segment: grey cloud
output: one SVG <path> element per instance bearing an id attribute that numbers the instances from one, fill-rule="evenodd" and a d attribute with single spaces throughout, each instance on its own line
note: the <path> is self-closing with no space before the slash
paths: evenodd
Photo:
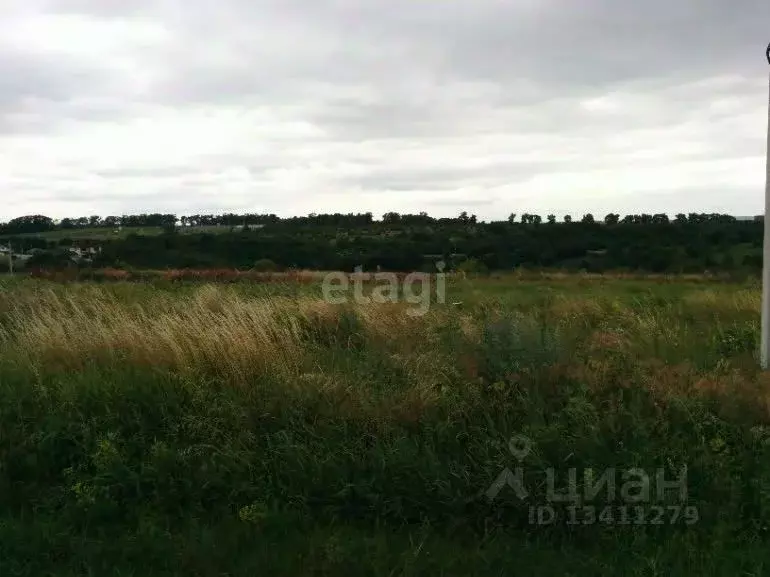
<path id="1" fill-rule="evenodd" d="M 63 62 L 50 57 L 28 54 L 21 51 L 14 51 L 7 47 L 0 46 L 0 110 L 19 110 L 28 100 L 65 101 L 78 91 L 91 86 L 100 80 L 100 74 L 93 69 L 70 62 Z"/>
<path id="2" fill-rule="evenodd" d="M 485 186 L 493 186 L 526 180 L 535 172 L 544 172 L 553 169 L 563 162 L 558 159 L 533 161 L 529 160 L 518 160 L 514 158 L 503 161 L 486 162 L 477 166 L 452 166 L 450 158 L 446 160 L 447 166 L 441 166 L 441 159 L 437 158 L 433 163 L 434 167 L 416 168 L 405 168 L 393 165 L 368 169 L 364 175 L 347 177 L 339 181 L 346 186 L 357 186 L 364 189 L 402 191 L 416 190 L 449 191 L 468 186 L 478 185 Z"/>
<path id="3" fill-rule="evenodd" d="M 429 207 L 434 207 L 453 208 L 461 210 L 469 210 L 475 208 L 473 207 L 480 208 L 488 207 L 495 204 L 499 200 L 497 197 L 491 198 L 481 198 L 469 196 L 468 197 L 457 199 L 426 199 L 424 204 Z"/>
<path id="4" fill-rule="evenodd" d="M 409 0 L 345 1 L 313 1 L 292 0 L 281 3 L 281 14 L 314 22 L 321 35 L 340 34 L 353 46 L 380 45 L 385 55 L 390 47 L 402 47 L 401 71 L 421 66 L 437 77 L 483 78 L 498 81 L 526 77 L 571 87 L 666 75 L 687 77 L 717 70 L 732 71 L 760 67 L 767 34 L 766 24 L 770 19 L 770 4 L 762 0 L 744 0 L 740 7 L 722 0 L 681 0 L 675 3 L 659 0 L 640 2 L 629 0 L 581 0 L 566 2 L 554 0 L 507 2 L 493 0 L 457 3 L 416 3 Z M 266 3 L 251 2 L 236 10 L 249 22 L 258 21 Z M 343 61 L 356 61 L 357 55 L 352 51 Z M 369 52 L 369 64 L 376 64 L 377 57 Z"/>
<path id="5" fill-rule="evenodd" d="M 644 3 L 601 0 L 574 2 L 483 2 L 442 4 L 398 1 L 346 2 L 229 3 L 231 10 L 211 20 L 209 30 L 231 25 L 222 37 L 210 35 L 228 58 L 207 61 L 194 47 L 185 57 L 174 57 L 182 64 L 158 86 L 158 97 L 180 102 L 249 100 L 254 103 L 294 101 L 306 107 L 305 117 L 326 129 L 333 138 L 351 140 L 388 138 L 439 137 L 461 133 L 471 125 L 489 130 L 565 131 L 579 124 L 612 123 L 615 119 L 590 118 L 576 108 L 577 100 L 626 86 L 641 90 L 675 86 L 709 76 L 753 73 L 762 69 L 765 25 L 770 18 L 770 4 L 761 0 L 747 0 L 738 11 L 720 0 Z M 692 100 L 714 92 L 673 96 L 665 107 L 654 111 L 660 124 L 682 121 Z M 247 31 L 251 24 L 287 28 L 280 49 L 273 51 L 260 34 Z M 331 88 L 357 87 L 361 93 L 337 99 L 331 89 L 324 95 L 313 94 L 320 82 Z M 487 83 L 487 92 L 462 99 L 458 93 L 469 82 Z M 208 38 L 199 21 L 191 27 Z M 650 122 L 649 116 L 636 122 Z"/>
<path id="6" fill-rule="evenodd" d="M 480 0 L 469 2 L 417 2 L 406 0 L 231 0 L 106 2 L 102 0 L 51 0 L 37 3 L 58 14 L 79 14 L 107 20 L 154 19 L 168 28 L 169 41 L 140 50 L 151 79 L 147 91 L 125 92 L 120 88 L 132 80 L 105 66 L 98 68 L 73 60 L 0 46 L 0 152 L 5 136 L 63 130 L 67 119 L 91 123 L 147 116 L 156 104 L 184 112 L 196 105 L 265 109 L 317 126 L 324 134 L 310 139 L 289 134 L 282 142 L 268 132 L 255 137 L 277 149 L 263 160 L 247 150 L 218 158 L 201 159 L 199 166 L 122 166 L 95 169 L 108 186 L 135 181 L 124 193 L 126 206 L 151 202 L 163 206 L 211 205 L 213 195 L 221 194 L 221 208 L 250 205 L 249 194 L 262 194 L 272 168 L 302 169 L 304 161 L 330 166 L 339 158 L 355 164 L 369 144 L 382 158 L 368 159 L 363 176 L 318 177 L 369 191 L 436 191 L 437 198 L 459 188 L 520 182 L 552 170 L 576 173 L 586 168 L 572 165 L 572 154 L 599 141 L 623 141 L 631 131 L 658 131 L 681 125 L 694 141 L 714 137 L 707 124 L 725 121 L 725 133 L 697 154 L 721 159 L 757 156 L 763 140 L 749 136 L 751 128 L 735 120 L 742 107 L 751 112 L 764 105 L 766 74 L 764 55 L 770 11 L 768 0 L 680 0 L 676 2 L 621 0 Z M 513 160 L 481 162 L 475 169 L 452 165 L 452 159 L 467 155 L 482 159 L 508 145 L 502 141 L 487 149 L 486 136 L 511 135 L 512 153 L 540 149 L 569 157 L 559 162 Z M 227 182 L 226 167 L 249 167 L 253 192 L 217 193 L 215 181 Z M 616 92 L 636 98 L 618 112 L 586 110 L 580 101 Z M 413 148 L 422 161 L 400 165 L 386 156 Z M 727 198 L 749 204 L 750 192 L 710 193 L 717 204 Z M 132 187 L 141 180 L 155 191 L 144 197 Z M 724 84 L 692 84 L 724 76 L 734 79 Z M 431 147 L 448 158 L 427 158 Z M 697 192 L 680 191 L 682 202 Z M 119 202 L 95 195 L 94 202 Z M 459 138 L 474 146 L 454 146 Z M 728 104 L 708 108 L 721 98 Z"/>
<path id="7" fill-rule="evenodd" d="M 109 94 L 115 84 L 115 74 L 106 66 L 89 65 L 71 58 L 42 54 L 29 53 L 3 45 L 0 39 L 0 134 L 25 134 L 53 132 L 66 120 L 113 120 L 127 115 L 136 105 L 119 94 L 100 98 L 104 94 Z"/>
<path id="8" fill-rule="evenodd" d="M 353 2 L 333 2 L 337 7 L 325 21 L 345 22 L 379 38 L 404 41 L 418 53 L 434 55 L 445 74 L 498 80 L 527 77 L 570 87 L 665 75 L 684 77 L 721 70 L 731 72 L 756 68 L 761 65 L 767 33 L 766 23 L 770 20 L 770 4 L 762 0 L 745 0 L 740 6 L 719 0 L 681 0 L 675 3 L 659 0 L 640 2 L 629 0 L 595 0 L 519 2 L 427 3 L 417 3 L 402 0 L 394 2 L 356 3 L 357 9 L 351 8 Z M 323 1 L 315 10 L 322 11 Z"/>
<path id="9" fill-rule="evenodd" d="M 189 167 L 179 166 L 169 166 L 167 167 L 150 167 L 142 168 L 136 167 L 132 168 L 128 167 L 122 168 L 110 168 L 98 169 L 93 172 L 94 175 L 103 178 L 119 179 L 124 178 L 152 178 L 179 177 L 189 174 Z"/>
<path id="10" fill-rule="evenodd" d="M 770 6 L 765 0 L 744 0 L 739 10 L 723 0 L 682 0 L 678 2 L 616 0 L 540 1 L 483 1 L 456 3 L 417 3 L 406 0 L 324 0 L 200 1 L 194 9 L 182 9 L 181 3 L 109 3 L 93 0 L 69 0 L 50 4 L 53 8 L 115 18 L 147 15 L 165 23 L 177 38 L 176 47 L 156 51 L 152 63 L 164 69 L 154 88 L 154 97 L 174 104 L 210 102 L 260 104 L 291 100 L 322 109 L 326 100 L 312 93 L 316 85 L 368 87 L 379 93 L 380 102 L 328 102 L 328 110 L 319 110 L 320 121 L 340 130 L 352 125 L 350 137 L 361 137 L 368 119 L 375 137 L 389 126 L 395 136 L 441 132 L 441 116 L 445 125 L 461 102 L 451 96 L 460 81 L 485 81 L 499 89 L 484 96 L 487 108 L 537 105 L 548 99 L 586 96 L 636 79 L 665 79 L 669 85 L 704 76 L 760 70 Z"/>
<path id="11" fill-rule="evenodd" d="M 46 13 L 66 15 L 87 15 L 105 18 L 123 18 L 144 15 L 154 10 L 158 4 L 156 0 L 132 0 L 128 2 L 117 0 L 37 0 L 40 6 Z"/>
<path id="12" fill-rule="evenodd" d="M 521 79 L 530 79 L 547 88 L 547 92 L 599 88 L 640 78 L 668 78 L 671 82 L 713 74 L 760 70 L 770 17 L 770 5 L 764 0 L 742 0 L 740 7 L 723 0 L 681 0 L 675 3 L 661 0 L 579 0 L 572 2 L 543 0 L 416 3 L 409 0 L 264 0 L 201 1 L 192 9 L 182 10 L 182 3 L 108 3 L 91 0 L 69 1 L 63 5 L 88 14 L 132 16 L 139 12 L 163 20 L 180 39 L 178 50 L 156 56 L 173 62 L 167 78 L 158 87 L 161 96 L 202 100 L 248 93 L 257 98 L 300 90 L 303 83 L 317 79 L 340 84 L 374 84 L 381 87 L 420 78 L 446 85 L 458 80 L 481 80 L 512 86 Z"/>

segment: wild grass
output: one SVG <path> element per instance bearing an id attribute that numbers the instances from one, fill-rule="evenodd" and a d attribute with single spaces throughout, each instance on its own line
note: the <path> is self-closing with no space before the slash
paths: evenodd
<path id="1" fill-rule="evenodd" d="M 41 280 L 0 280 L 0 563 L 3 574 L 244 575 L 267 569 L 276 574 L 501 574 L 517 557 L 523 569 L 578 575 L 601 573 L 644 575 L 763 574 L 770 500 L 770 380 L 755 364 L 760 293 L 752 285 L 720 282 L 693 284 L 634 279 L 451 279 L 445 304 L 434 303 L 422 317 L 406 314 L 410 304 L 323 303 L 318 287 L 257 286 L 248 284 L 54 283 Z M 551 467 L 565 479 L 569 468 L 665 470 L 671 479 L 687 465 L 688 504 L 698 508 L 700 519 L 694 527 L 609 524 L 533 526 L 528 521 L 528 506 L 547 500 L 542 472 Z M 491 502 L 484 494 L 503 469 L 524 464 L 532 501 L 522 503 L 510 489 Z M 516 433 L 530 438 L 535 448 L 522 464 L 513 458 L 506 445 Z"/>

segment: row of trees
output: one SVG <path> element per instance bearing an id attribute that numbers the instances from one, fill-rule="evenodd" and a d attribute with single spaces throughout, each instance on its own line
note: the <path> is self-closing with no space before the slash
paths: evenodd
<path id="1" fill-rule="evenodd" d="M 551 214 L 544 219 L 534 214 L 511 215 L 506 221 L 482 222 L 466 211 L 454 218 L 433 218 L 426 213 L 406 214 L 391 212 L 376 221 L 371 213 L 310 215 L 283 219 L 273 215 L 192 215 L 178 219 L 175 215 L 149 214 L 120 217 L 87 217 L 58 221 L 37 214 L 6 222 L 1 231 L 17 252 L 35 248 L 50 251 L 71 246 L 102 249 L 93 265 L 157 268 L 218 267 L 251 268 L 255 262 L 269 260 L 279 268 L 297 268 L 351 270 L 357 266 L 397 271 L 431 270 L 438 259 L 456 266 L 472 261 L 489 270 L 508 270 L 519 267 L 582 269 L 594 271 L 626 269 L 659 272 L 698 272 L 708 269 L 758 271 L 762 265 L 763 219 L 739 220 L 727 214 L 682 213 L 671 218 L 664 214 L 621 215 L 612 212 L 599 221 L 589 213 L 574 221 L 568 216 L 560 222 Z M 84 228 L 116 225 L 128 228 L 128 235 L 99 234 L 29 235 L 71 227 Z M 230 226 L 215 233 L 209 226 Z M 148 231 L 148 227 L 162 227 L 166 232 Z M 241 228 L 241 224 L 262 226 Z"/>
<path id="2" fill-rule="evenodd" d="M 673 221 L 664 213 L 652 214 L 636 214 L 626 215 L 621 218 L 621 214 L 613 213 L 608 213 L 603 220 L 605 225 L 626 224 L 668 224 Z M 673 222 L 680 224 L 693 223 L 697 224 L 708 223 L 720 223 L 737 222 L 736 217 L 727 214 L 711 213 L 679 213 L 674 217 Z M 526 213 L 521 215 L 520 222 L 527 224 L 539 224 L 543 221 L 539 215 Z M 580 221 L 584 223 L 593 223 L 597 221 L 591 213 L 582 216 Z M 555 215 L 551 214 L 546 217 L 546 222 L 553 225 L 558 221 Z M 566 215 L 562 218 L 564 223 L 573 223 L 572 215 Z M 509 215 L 508 222 L 515 223 L 517 214 Z"/>
<path id="3" fill-rule="evenodd" d="M 512 225 L 507 222 L 406 225 L 375 223 L 367 227 L 298 226 L 281 223 L 255 230 L 214 233 L 203 229 L 182 234 L 175 231 L 155 235 L 132 233 L 123 238 L 87 235 L 83 237 L 27 236 L 14 237 L 13 245 L 16 250 L 42 249 L 52 251 L 71 246 L 100 248 L 93 264 L 97 266 L 151 268 L 252 268 L 256 262 L 272 262 L 277 269 L 294 268 L 352 271 L 356 266 L 393 271 L 435 270 L 435 263 L 441 259 L 452 267 L 476 265 L 483 270 L 509 270 L 521 267 L 595 271 L 632 270 L 663 272 L 741 271 L 757 273 L 762 264 L 763 223 L 755 221 L 688 219 L 679 223 L 643 220 L 622 222 L 610 226 L 585 220 L 565 225 Z M 41 257 L 39 264 L 51 263 Z"/>
<path id="4" fill-rule="evenodd" d="M 466 225 L 479 224 L 477 217 L 464 212 L 454 218 L 434 218 L 423 212 L 416 214 L 402 214 L 391 212 L 385 213 L 380 221 L 375 221 L 372 212 L 352 214 L 312 214 L 300 217 L 281 218 L 274 214 L 241 214 L 229 213 L 217 215 L 199 215 L 181 216 L 157 213 L 103 217 L 97 216 L 85 216 L 74 218 L 65 218 L 58 221 L 44 215 L 32 215 L 20 217 L 0 225 L 0 235 L 39 233 L 60 229 L 80 229 L 104 227 L 111 228 L 139 228 L 158 227 L 168 230 L 180 227 L 263 225 L 313 226 L 356 228 L 369 227 L 377 223 L 390 226 L 455 225 Z M 615 213 L 609 213 L 601 220 L 606 225 L 629 224 L 664 224 L 672 222 L 680 224 L 724 223 L 735 222 L 735 217 L 724 214 L 707 214 L 701 213 L 677 214 L 673 220 L 665 214 L 635 214 L 622 216 Z M 525 213 L 520 215 L 510 214 L 507 220 L 509 224 L 528 224 L 537 225 L 544 222 L 540 215 Z M 584 214 L 579 222 L 590 223 L 598 222 L 592 214 Z M 544 223 L 553 224 L 558 223 L 555 215 L 549 214 Z M 563 217 L 563 223 L 572 223 L 573 219 L 569 214 Z"/>
<path id="5" fill-rule="evenodd" d="M 120 227 L 161 227 L 166 228 L 176 226 L 177 218 L 175 214 L 167 214 L 153 213 L 151 214 L 145 214 L 101 217 L 97 216 L 82 217 L 76 218 L 65 218 L 58 222 L 53 225 L 62 229 L 88 228 L 107 227 L 111 228 Z"/>
<path id="6" fill-rule="evenodd" d="M 104 227 L 114 228 L 119 227 L 161 227 L 166 229 L 175 228 L 177 221 L 176 214 L 146 214 L 102 217 L 94 216 L 71 218 L 65 218 L 58 221 L 43 215 L 29 215 L 15 218 L 5 223 L 0 224 L 0 234 L 6 235 L 42 233 L 57 230 L 65 230 Z"/>

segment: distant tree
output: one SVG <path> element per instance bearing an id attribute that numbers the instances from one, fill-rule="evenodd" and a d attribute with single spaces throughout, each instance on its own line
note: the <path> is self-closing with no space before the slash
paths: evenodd
<path id="1" fill-rule="evenodd" d="M 153 226 L 160 226 L 165 233 L 172 233 L 176 231 L 176 215 L 162 215 L 161 214 L 162 218 L 158 220 L 158 224 Z"/>
<path id="2" fill-rule="evenodd" d="M 29 215 L 12 219 L 4 227 L 5 234 L 23 234 L 47 232 L 55 229 L 55 223 L 51 218 L 41 215 Z"/>
<path id="3" fill-rule="evenodd" d="M 549 224 L 553 224 L 556 223 L 556 219 L 555 215 L 551 214 L 550 213 L 547 217 L 547 221 Z"/>
<path id="4" fill-rule="evenodd" d="M 594 218 L 592 214 L 588 213 L 583 216 L 581 220 L 584 223 L 595 223 Z"/>
<path id="5" fill-rule="evenodd" d="M 618 223 L 620 219 L 620 214 L 610 213 L 605 216 L 604 220 L 605 224 L 609 225 L 613 225 Z"/>
<path id="6" fill-rule="evenodd" d="M 566 223 L 570 223 L 572 222 L 572 218 L 570 215 L 566 215 L 563 217 L 563 221 Z"/>
<path id="7" fill-rule="evenodd" d="M 66 247 L 62 247 L 49 250 L 44 250 L 37 252 L 27 261 L 26 267 L 58 268 L 69 267 L 75 265 L 70 250 Z"/>

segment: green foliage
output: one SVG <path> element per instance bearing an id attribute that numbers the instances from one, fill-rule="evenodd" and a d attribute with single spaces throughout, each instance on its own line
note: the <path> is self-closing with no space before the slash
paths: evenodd
<path id="1" fill-rule="evenodd" d="M 272 260 L 263 258 L 256 261 L 251 269 L 257 272 L 274 272 L 278 270 L 278 266 Z"/>
<path id="2" fill-rule="evenodd" d="M 451 268 L 465 261 L 477 261 L 493 272 L 523 268 L 601 271 L 634 270 L 659 273 L 701 273 L 705 270 L 735 274 L 755 274 L 761 269 L 763 222 L 739 221 L 729 215 L 711 214 L 679 215 L 671 221 L 666 214 L 619 215 L 611 212 L 601 221 L 588 214 L 574 221 L 567 215 L 560 224 L 549 214 L 547 226 L 540 226 L 541 216 L 527 213 L 498 222 L 481 222 L 465 211 L 455 218 L 433 218 L 424 213 L 414 215 L 387 213 L 377 222 L 370 213 L 314 215 L 281 219 L 274 215 L 191 215 L 177 220 L 175 215 L 150 214 L 116 217 L 82 217 L 54 223 L 45 217 L 31 217 L 0 226 L 0 234 L 12 239 L 21 251 L 33 248 L 50 249 L 48 243 L 67 242 L 79 247 L 98 246 L 104 250 L 94 264 L 114 268 L 119 261 L 138 268 L 227 268 L 252 269 L 257 261 L 271 260 L 278 269 L 352 270 L 360 264 L 365 270 L 406 271 L 420 270 L 426 261 L 444 260 Z"/>
<path id="3" fill-rule="evenodd" d="M 488 272 L 488 270 L 484 263 L 479 261 L 475 259 L 467 259 L 457 264 L 456 271 L 468 274 L 483 274 Z"/>
<path id="4" fill-rule="evenodd" d="M 555 327 L 538 323 L 537 318 L 520 314 L 516 315 L 507 315 L 501 318 L 485 320 L 482 325 L 479 355 L 483 367 L 482 376 L 487 382 L 496 383 L 521 373 L 535 371 L 555 363 L 563 357 L 563 344 L 559 342 L 559 335 Z"/>
<path id="5" fill-rule="evenodd" d="M 0 556 L 4 574 L 41 575 L 405 574 L 498 575 L 510 570 L 511 560 L 534 574 L 760 575 L 768 563 L 767 532 L 770 518 L 770 417 L 764 404 L 766 380 L 748 355 L 755 347 L 758 291 L 747 285 L 575 278 L 563 279 L 490 278 L 450 285 L 448 302 L 462 301 L 463 307 L 436 306 L 424 317 L 408 320 L 397 307 L 333 307 L 292 298 L 286 315 L 269 316 L 285 294 L 257 308 L 255 287 L 155 287 L 150 284 L 58 285 L 25 279 L 0 281 Z M 701 519 L 696 526 L 605 525 L 533 527 L 528 520 L 528 505 L 548 498 L 542 472 L 552 467 L 563 481 L 569 468 L 594 471 L 663 468 L 670 480 L 687 464 L 688 503 L 699 508 Z M 280 367 L 271 348 L 267 370 L 245 378 L 229 349 L 252 354 L 243 342 L 269 321 L 265 339 L 284 334 L 297 369 Z M 531 501 L 522 502 L 507 487 L 493 503 L 484 494 L 502 469 L 525 466 Z M 184 364 L 163 365 L 163 353 L 175 359 L 208 334 L 213 351 L 207 362 L 192 353 Z M 515 435 L 526 435 L 534 450 L 520 461 L 512 456 L 507 442 Z M 166 325 L 135 323 L 124 343 L 117 338 L 122 326 L 136 319 L 165 319 Z M 144 338 L 157 361 L 128 353 Z M 198 319 L 201 330 L 181 334 L 171 329 Z M 620 503 L 601 495 L 599 505 Z M 76 331 L 73 319 L 91 323 Z M 222 363 L 215 372 L 206 363 Z"/>
<path id="6" fill-rule="evenodd" d="M 714 336 L 715 344 L 715 353 L 721 357 L 728 357 L 743 353 L 753 354 L 758 350 L 759 342 L 759 327 L 756 325 L 734 325 L 724 328 L 720 328 Z"/>
<path id="7" fill-rule="evenodd" d="M 57 249 L 39 251 L 30 258 L 27 262 L 27 267 L 33 268 L 37 267 L 46 268 L 60 268 L 75 265 L 72 256 L 68 249 L 64 248 L 55 248 Z"/>

